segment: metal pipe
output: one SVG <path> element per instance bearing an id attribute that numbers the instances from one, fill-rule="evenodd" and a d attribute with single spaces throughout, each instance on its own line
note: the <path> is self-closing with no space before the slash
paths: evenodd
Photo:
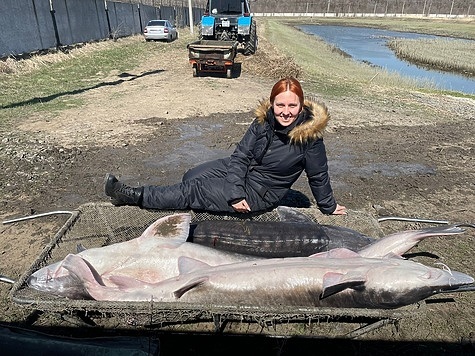
<path id="1" fill-rule="evenodd" d="M 3 224 L 8 224 L 22 221 L 29 220 L 46 216 L 54 215 L 59 214 L 67 214 L 71 215 L 74 213 L 71 211 L 52 211 L 54 212 L 50 212 L 32 215 L 20 218 L 3 221 Z"/>
<path id="2" fill-rule="evenodd" d="M 378 222 L 381 222 L 389 220 L 403 221 L 416 222 L 425 223 L 444 224 L 449 224 L 449 221 L 443 220 L 422 219 L 416 218 L 395 217 L 380 217 L 382 218 L 378 218 Z"/>
<path id="3" fill-rule="evenodd" d="M 193 22 L 193 18 L 192 5 L 191 0 L 189 0 L 188 3 L 189 21 L 190 33 L 193 34 L 193 27 L 194 23 Z"/>
<path id="4" fill-rule="evenodd" d="M 387 318 L 389 319 L 383 319 L 373 323 L 367 324 L 367 325 L 355 330 L 348 333 L 348 334 L 344 335 L 345 338 L 353 339 L 371 331 L 378 329 L 386 325 L 392 324 L 396 323 L 396 320 Z"/>
<path id="5" fill-rule="evenodd" d="M 0 281 L 3 282 L 13 284 L 15 283 L 15 281 L 3 275 L 0 275 Z"/>

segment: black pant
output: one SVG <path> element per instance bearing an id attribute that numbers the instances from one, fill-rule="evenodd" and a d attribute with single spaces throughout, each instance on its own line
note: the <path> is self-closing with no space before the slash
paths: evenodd
<path id="1" fill-rule="evenodd" d="M 182 182 L 169 186 L 148 186 L 144 187 L 142 207 L 152 209 L 174 209 L 183 210 L 187 209 L 204 210 L 219 212 L 234 212 L 234 210 L 227 200 L 225 194 L 227 169 L 229 162 L 229 158 L 225 158 L 204 163 L 187 171 L 183 177 Z M 251 211 L 257 211 L 270 209 L 274 207 L 278 204 L 279 198 L 273 194 L 262 194 L 262 189 L 256 189 L 256 186 L 252 184 L 246 184 L 246 200 L 250 206 Z"/>

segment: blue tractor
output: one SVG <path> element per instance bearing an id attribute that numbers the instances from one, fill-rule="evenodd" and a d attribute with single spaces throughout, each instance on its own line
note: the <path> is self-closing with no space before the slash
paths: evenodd
<path id="1" fill-rule="evenodd" d="M 205 40 L 237 41 L 242 48 L 245 55 L 250 55 L 256 52 L 258 43 L 255 20 L 250 11 L 249 0 L 208 0 L 204 14 L 201 20 L 200 39 Z"/>

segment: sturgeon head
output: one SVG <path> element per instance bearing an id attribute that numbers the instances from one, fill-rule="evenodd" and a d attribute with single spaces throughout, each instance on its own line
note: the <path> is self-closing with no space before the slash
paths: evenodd
<path id="1" fill-rule="evenodd" d="M 357 307 L 390 309 L 412 304 L 439 293 L 455 290 L 461 286 L 470 284 L 474 282 L 474 278 L 464 273 L 431 267 L 415 262 L 402 259 L 391 258 L 381 260 L 386 262 L 366 270 L 365 276 L 360 276 L 360 284 L 355 284 L 353 289 L 342 283 L 340 288 L 339 282 L 335 279 L 326 285 L 322 293 L 322 299 L 332 294 L 336 297 L 339 292 L 352 294 L 352 307 Z"/>
<path id="2" fill-rule="evenodd" d="M 37 290 L 48 293 L 67 297 L 71 299 L 76 299 L 87 298 L 88 294 L 83 285 L 76 280 L 68 271 L 63 268 L 62 261 L 57 262 L 42 268 L 32 274 L 27 281 L 28 286 Z"/>

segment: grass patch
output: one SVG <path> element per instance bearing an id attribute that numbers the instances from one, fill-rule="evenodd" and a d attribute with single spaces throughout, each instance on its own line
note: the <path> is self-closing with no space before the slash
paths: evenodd
<path id="1" fill-rule="evenodd" d="M 41 55 L 26 60 L 12 61 L 11 59 L 3 62 L 3 70 L 0 74 L 0 80 L 2 84 L 0 88 L 0 125 L 4 125 L 16 118 L 27 117 L 37 114 L 47 113 L 52 115 L 61 110 L 81 105 L 82 101 L 73 95 L 105 85 L 117 80 L 117 74 L 132 70 L 142 62 L 151 51 L 156 51 L 158 47 L 147 45 L 139 35 L 115 41 L 108 41 L 86 45 L 72 50 L 68 53 L 60 53 Z M 110 73 L 115 73 L 112 79 Z"/>
<path id="2" fill-rule="evenodd" d="M 398 57 L 407 61 L 427 67 L 439 69 L 445 71 L 452 71 L 470 76 L 475 76 L 475 42 L 471 41 L 440 39 L 394 39 L 388 42 L 388 46 L 393 50 Z"/>
<path id="3" fill-rule="evenodd" d="M 318 24 L 333 25 L 354 26 L 378 28 L 397 31 L 422 33 L 443 36 L 475 40 L 475 32 L 473 29 L 475 25 L 475 21 L 473 18 L 457 19 L 443 19 L 421 18 L 415 18 L 407 17 L 403 18 L 395 17 L 367 17 L 363 18 L 359 17 L 330 18 L 320 17 L 318 18 L 285 18 L 286 22 L 293 25 L 300 24 Z"/>

